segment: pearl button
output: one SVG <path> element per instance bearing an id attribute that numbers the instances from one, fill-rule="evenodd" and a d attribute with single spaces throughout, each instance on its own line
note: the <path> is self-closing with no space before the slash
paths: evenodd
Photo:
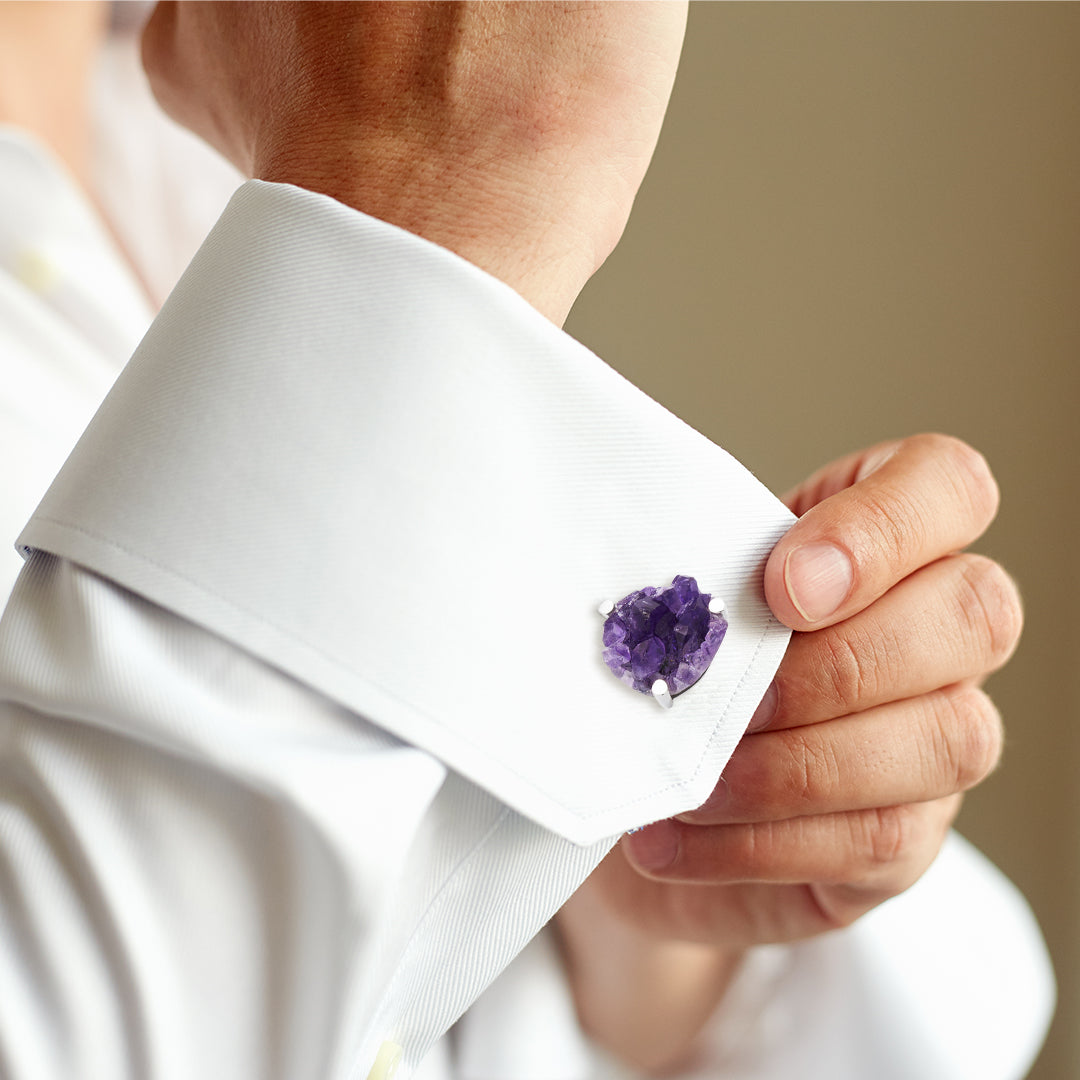
<path id="1" fill-rule="evenodd" d="M 15 264 L 15 275 L 21 283 L 34 292 L 40 294 L 47 292 L 61 276 L 57 266 L 42 253 L 32 249 L 24 249 L 17 257 Z"/>
<path id="2" fill-rule="evenodd" d="M 401 1047 L 395 1043 L 386 1041 L 381 1044 L 372 1067 L 367 1076 L 367 1080 L 392 1080 L 401 1062 L 403 1052 Z"/>

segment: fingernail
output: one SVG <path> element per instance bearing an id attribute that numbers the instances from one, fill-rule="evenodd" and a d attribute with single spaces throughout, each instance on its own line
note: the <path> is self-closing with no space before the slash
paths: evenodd
<path id="1" fill-rule="evenodd" d="M 753 715 L 746 729 L 746 733 L 750 734 L 761 730 L 769 725 L 776 714 L 778 703 L 778 688 L 775 679 L 769 686 Z"/>
<path id="2" fill-rule="evenodd" d="M 871 455 L 862 463 L 855 476 L 854 482 L 858 483 L 872 474 L 896 454 L 901 444 L 897 441 L 881 448 L 875 453 Z"/>
<path id="3" fill-rule="evenodd" d="M 850 591 L 853 580 L 853 567 L 847 554 L 835 545 L 827 543 L 816 543 L 801 546 L 790 552 L 785 563 L 785 582 L 790 599 L 801 615 L 809 621 L 816 622 L 826 618 L 838 610 Z"/>
<path id="4" fill-rule="evenodd" d="M 657 871 L 664 869 L 674 862 L 678 852 L 679 842 L 679 828 L 672 820 L 666 819 L 645 827 L 627 836 L 624 842 L 628 847 L 631 860 L 644 870 Z"/>

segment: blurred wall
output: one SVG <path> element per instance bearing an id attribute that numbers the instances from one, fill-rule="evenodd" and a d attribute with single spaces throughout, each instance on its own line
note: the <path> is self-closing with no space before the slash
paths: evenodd
<path id="1" fill-rule="evenodd" d="M 1078 504 L 1080 307 L 1080 10 L 1077 4 L 741 4 L 704 3 L 693 6 L 682 67 L 660 146 L 623 243 L 580 300 L 567 327 L 641 387 L 739 457 L 773 489 L 781 492 L 828 459 L 886 437 L 934 429 L 959 434 L 987 454 L 1004 490 L 1002 514 L 979 548 L 1007 565 L 1022 584 L 1028 629 L 1015 660 L 989 684 L 1009 727 L 1004 765 L 967 802 L 958 825 L 1027 892 L 1050 942 L 1060 981 L 1059 1016 L 1033 1077 L 1049 1080 L 1080 1076 L 1080 842 L 1080 733 Z"/>

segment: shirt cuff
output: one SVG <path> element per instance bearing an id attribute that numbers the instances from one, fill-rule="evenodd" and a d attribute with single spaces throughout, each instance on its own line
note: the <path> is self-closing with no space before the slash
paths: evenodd
<path id="1" fill-rule="evenodd" d="M 72 560 L 214 631 L 405 740 L 424 748 L 523 814 L 582 845 L 698 805 L 709 792 L 774 673 L 789 637 L 765 604 L 761 582 L 764 559 L 793 519 L 786 509 L 724 451 L 680 421 L 543 318 L 510 288 L 444 249 L 306 190 L 252 180 L 236 194 L 18 541 Z M 677 574 L 691 575 L 723 597 L 729 630 L 708 673 L 666 712 L 616 679 L 603 663 L 599 604 L 648 585 L 665 585 Z"/>

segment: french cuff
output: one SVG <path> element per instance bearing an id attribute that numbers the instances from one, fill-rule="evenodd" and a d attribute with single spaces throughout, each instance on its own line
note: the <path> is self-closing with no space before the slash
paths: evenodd
<path id="1" fill-rule="evenodd" d="M 539 315 L 513 290 L 442 248 L 302 188 L 251 181 L 238 191 L 20 537 L 18 545 L 70 559 L 217 633 L 437 757 L 529 818 L 581 845 L 696 806 L 708 795 L 782 657 L 789 636 L 764 602 L 761 579 L 768 552 L 793 520 L 787 510 L 727 453 L 676 418 Z M 648 585 L 666 585 L 676 573 L 693 576 L 724 598 L 728 632 L 708 672 L 667 711 L 617 680 L 603 662 L 598 604 Z"/>

